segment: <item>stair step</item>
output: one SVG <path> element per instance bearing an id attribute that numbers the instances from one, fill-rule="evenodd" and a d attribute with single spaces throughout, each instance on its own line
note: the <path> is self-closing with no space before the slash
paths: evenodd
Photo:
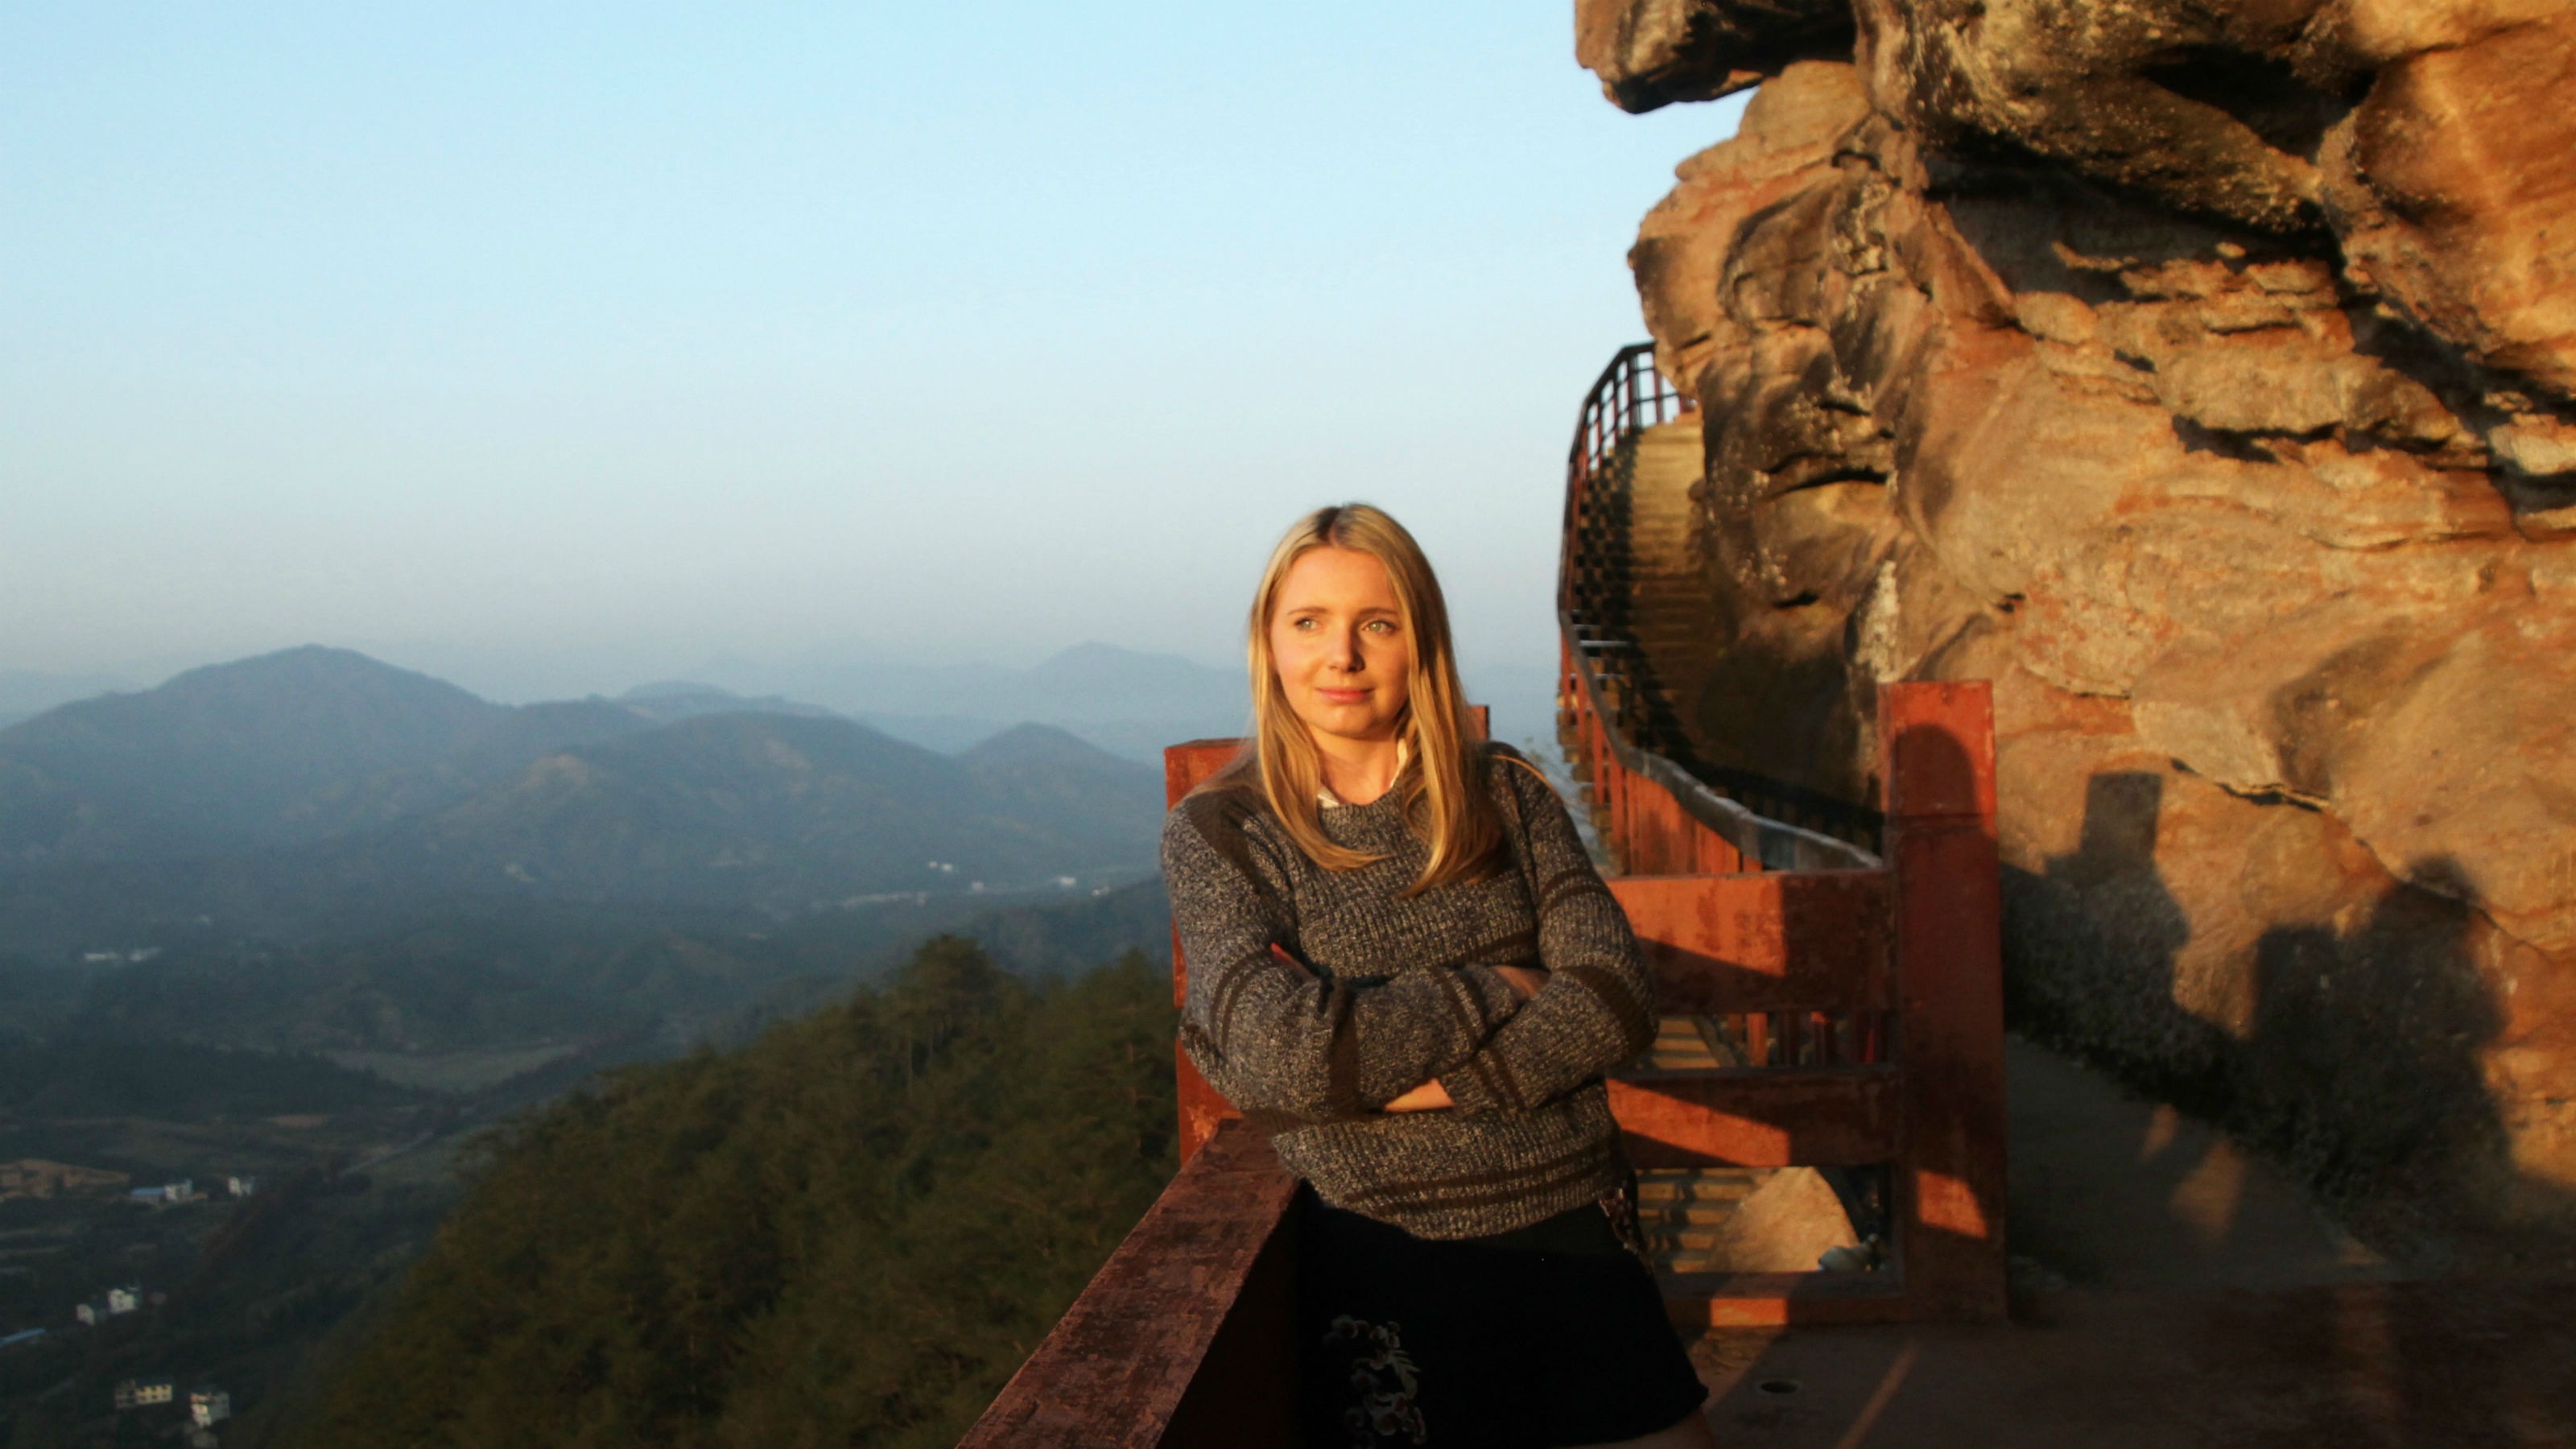
<path id="1" fill-rule="evenodd" d="M 1722 1070 L 1729 1064 L 1703 1050 L 1695 1053 L 1681 1053 L 1649 1052 L 1641 1064 L 1645 1070 L 1662 1072 Z"/>
<path id="2" fill-rule="evenodd" d="M 1639 1189 L 1641 1205 L 1666 1208 L 1695 1201 L 1730 1202 L 1746 1196 L 1757 1186 L 1763 1174 L 1753 1169 L 1709 1169 L 1694 1173 L 1650 1173 L 1641 1175 Z"/>
<path id="3" fill-rule="evenodd" d="M 1706 1200 L 1693 1203 L 1640 1212 L 1641 1223 L 1649 1232 L 1689 1226 L 1705 1227 L 1722 1224 L 1733 1216 L 1738 1206 L 1738 1200 Z"/>

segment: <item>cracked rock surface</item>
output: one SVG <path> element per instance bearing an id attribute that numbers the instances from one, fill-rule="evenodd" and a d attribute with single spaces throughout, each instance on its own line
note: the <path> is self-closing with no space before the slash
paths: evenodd
<path id="1" fill-rule="evenodd" d="M 1760 84 L 1739 136 L 1687 160 L 1630 255 L 1661 368 L 1701 404 L 1707 457 L 1692 533 L 1711 599 L 1710 667 L 1678 709 L 1699 756 L 1866 800 L 1872 687 L 1891 678 L 1991 678 L 1998 708 L 2011 991 L 2021 1021 L 2268 1142 L 2399 1248 L 2471 1223 L 2576 1226 L 2576 164 L 2576 4 L 2553 0 L 1860 0 L 1855 4 L 1587 0 L 1577 8 L 1584 58 L 1631 110 Z"/>

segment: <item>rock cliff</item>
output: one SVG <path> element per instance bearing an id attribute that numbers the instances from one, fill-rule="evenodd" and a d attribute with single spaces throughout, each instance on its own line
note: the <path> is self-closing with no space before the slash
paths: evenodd
<path id="1" fill-rule="evenodd" d="M 1899 678 L 1992 678 L 1999 718 L 2011 988 L 2019 1019 L 2273 1145 L 2392 1242 L 2473 1222 L 2576 1223 L 2576 165 L 2576 4 L 2568 0 L 1579 0 L 1578 55 L 1630 110 L 1758 86 L 1739 136 L 1685 161 L 1630 256 L 1660 365 L 1708 420 L 1696 523 L 1721 662 L 1680 710 L 1699 755 L 1866 799 L 1873 685 Z"/>

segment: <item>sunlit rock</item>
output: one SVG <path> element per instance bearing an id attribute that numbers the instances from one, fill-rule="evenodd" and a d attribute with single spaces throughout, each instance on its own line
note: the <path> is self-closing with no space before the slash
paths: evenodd
<path id="1" fill-rule="evenodd" d="M 1764 74 L 1738 137 L 1684 162 L 1630 257 L 1661 368 L 1701 404 L 1706 466 L 1690 535 L 1707 588 L 1707 659 L 1678 705 L 1696 755 L 1866 799 L 1874 685 L 1903 677 L 1996 680 L 2012 981 L 2022 1017 L 2248 1127 L 2396 1235 L 2454 1217 L 2576 1218 L 2576 178 L 2576 8 L 2564 3 L 2067 3 L 2063 0 L 1862 0 L 1847 64 L 1819 57 L 1829 7 L 1763 7 L 1809 26 L 1799 47 L 1754 35 L 1731 5 L 1584 5 L 1585 55 L 1621 104 L 1719 93 Z"/>

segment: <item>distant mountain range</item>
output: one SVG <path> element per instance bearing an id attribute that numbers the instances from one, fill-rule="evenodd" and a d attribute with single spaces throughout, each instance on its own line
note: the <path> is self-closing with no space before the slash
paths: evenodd
<path id="1" fill-rule="evenodd" d="M 136 937 L 190 923 L 280 935 L 456 896 L 637 903 L 659 909 L 754 909 L 778 918 L 901 894 L 1100 887 L 1150 874 L 1161 807 L 1161 774 L 1044 725 L 1019 725 L 952 758 L 813 706 L 696 686 L 652 685 L 625 697 L 507 707 L 349 651 L 308 647 L 188 672 L 153 690 L 73 702 L 0 731 L 0 951 L 62 949 L 111 928 Z"/>
<path id="2" fill-rule="evenodd" d="M 1251 708 L 1241 666 L 1213 667 L 1175 656 L 1143 653 L 1095 643 L 1076 646 L 1026 670 L 983 664 L 898 663 L 818 654 L 781 661 L 710 660 L 692 676 L 743 694 L 784 695 L 822 705 L 916 743 L 951 752 L 1019 720 L 1053 724 L 1110 752 L 1155 765 L 1165 745 L 1192 738 L 1236 736 L 1245 730 Z M 1552 740 L 1557 679 L 1551 650 L 1525 662 L 1483 663 L 1463 671 L 1471 700 L 1492 707 L 1496 736 L 1517 743 Z"/>
<path id="3" fill-rule="evenodd" d="M 1239 735 L 1249 717 L 1249 695 L 1240 668 L 1213 668 L 1175 656 L 1143 653 L 1097 643 L 1074 646 L 1031 668 L 1019 669 L 984 663 L 945 664 L 836 658 L 822 653 L 782 662 L 710 661 L 697 672 L 711 683 L 744 693 L 783 694 L 815 702 L 904 739 L 945 751 L 955 751 L 1016 722 L 1033 721 L 1055 725 L 1114 754 L 1154 764 L 1163 746 L 1190 738 Z"/>
<path id="4" fill-rule="evenodd" d="M 670 678 L 630 689 L 613 700 L 665 720 L 707 712 L 833 713 L 859 720 L 897 738 L 950 754 L 1023 721 L 1054 725 L 1113 754 L 1154 766 L 1163 747 L 1178 740 L 1239 734 L 1248 720 L 1249 702 L 1241 669 L 1095 643 L 1076 646 L 1034 666 L 1021 669 L 989 663 L 890 659 L 871 646 L 821 647 L 779 658 L 712 657 Z M 1543 654 L 1524 662 L 1482 663 L 1465 671 L 1471 699 L 1493 707 L 1496 733 L 1516 743 L 1552 736 L 1556 676 Z M 0 670 L 0 728 L 66 703 L 133 686 L 108 673 L 78 675 Z M 447 659 L 455 678 L 487 678 L 519 698 L 507 683 L 566 673 L 596 677 L 601 664 L 566 655 L 546 666 L 464 654 Z"/>
<path id="5" fill-rule="evenodd" d="M 1180 739 L 1241 731 L 1244 691 L 1238 675 L 1175 658 L 1086 644 L 1024 671 L 989 666 L 813 665 L 803 677 L 827 702 L 780 688 L 752 696 L 699 680 L 650 682 L 622 695 L 509 706 L 351 651 L 311 646 L 188 671 L 153 689 L 77 699 L 0 729 L 0 955 L 136 948 L 175 938 L 311 940 L 392 928 L 441 900 L 553 902 L 654 912 L 751 911 L 768 921 L 906 896 L 1098 889 L 1151 874 L 1161 802 L 1159 747 Z M 1511 702 L 1543 696 L 1548 674 L 1492 672 L 1497 735 L 1520 742 L 1546 728 L 1544 710 Z M 901 701 L 908 710 L 847 717 L 825 703 Z M 70 687 L 65 677 L 14 675 L 26 689 Z"/>

